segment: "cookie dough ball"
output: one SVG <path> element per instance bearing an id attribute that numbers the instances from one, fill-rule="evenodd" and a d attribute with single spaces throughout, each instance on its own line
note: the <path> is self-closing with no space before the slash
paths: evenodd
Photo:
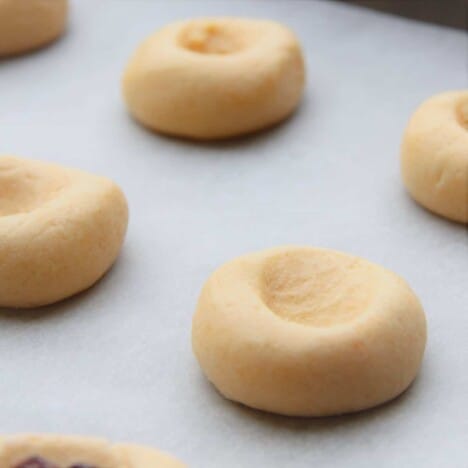
<path id="1" fill-rule="evenodd" d="M 58 301 L 88 288 L 101 278 L 114 262 L 119 253 L 126 232 L 128 213 L 125 197 L 117 185 L 108 179 L 76 170 L 37 161 L 6 156 L 0 158 L 0 307 L 31 307 L 45 305 Z"/>
<path id="2" fill-rule="evenodd" d="M 68 4 L 68 0 L 0 0 L 0 56 L 17 54 L 29 51 L 43 46 L 51 42 L 60 36 L 63 32 L 66 26 Z"/>
<path id="3" fill-rule="evenodd" d="M 225 397 L 257 409 L 291 416 L 325 416 L 357 411 L 375 406 L 394 398 L 406 389 L 416 376 L 422 360 L 426 339 L 426 322 L 420 303 L 406 283 L 394 273 L 360 258 L 330 250 L 302 247 L 282 247 L 240 257 L 224 265 L 209 278 L 202 291 L 193 321 L 192 338 L 194 352 L 206 376 Z"/>
<path id="4" fill-rule="evenodd" d="M 74 436 L 44 435 L 15 435 L 0 439 L 0 467 L 5 468 L 185 468 L 183 464 L 171 457 L 148 447 L 124 444 L 113 444 L 101 439 Z"/>
<path id="5" fill-rule="evenodd" d="M 128 460 L 129 468 L 186 468 L 186 466 L 179 461 L 168 455 L 162 453 L 150 448 L 136 445 L 119 445 L 118 448 L 125 460 Z"/>
<path id="6" fill-rule="evenodd" d="M 138 48 L 128 65 L 123 78 L 123 94 L 131 114 L 144 125 L 156 131 L 173 135 L 198 139 L 219 139 L 248 133 L 268 127 L 284 119 L 294 111 L 302 96 L 305 77 L 304 63 L 299 43 L 292 32 L 276 22 L 233 18 L 207 18 L 179 22 L 166 27 L 150 37 Z"/>
<path id="7" fill-rule="evenodd" d="M 437 214 L 457 222 L 468 223 L 468 90 L 462 91 L 447 92 L 433 97 L 422 104 L 411 118 L 403 139 L 401 164 L 403 181 L 411 196 L 421 205 Z"/>

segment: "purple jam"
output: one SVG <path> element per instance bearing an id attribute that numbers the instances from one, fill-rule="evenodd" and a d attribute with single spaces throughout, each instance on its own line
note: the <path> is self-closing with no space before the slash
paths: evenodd
<path id="1" fill-rule="evenodd" d="M 53 463 L 42 458 L 37 456 L 33 456 L 18 464 L 12 468 L 60 468 Z M 97 468 L 96 466 L 82 463 L 75 463 L 67 468 Z"/>
<path id="2" fill-rule="evenodd" d="M 70 466 L 69 468 L 98 468 L 92 465 L 86 464 L 78 463 Z"/>
<path id="3" fill-rule="evenodd" d="M 58 468 L 56 465 L 42 458 L 37 456 L 33 456 L 18 464 L 13 468 Z"/>

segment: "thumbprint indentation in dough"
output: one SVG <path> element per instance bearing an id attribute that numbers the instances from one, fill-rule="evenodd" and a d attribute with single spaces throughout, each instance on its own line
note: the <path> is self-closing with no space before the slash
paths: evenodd
<path id="1" fill-rule="evenodd" d="M 52 199 L 60 192 L 66 182 L 56 174 L 47 174 L 42 171 L 19 166 L 16 162 L 6 157 L 0 163 L 0 217 L 24 213 L 28 213 L 33 211 Z"/>
<path id="2" fill-rule="evenodd" d="M 225 24 L 213 21 L 195 22 L 189 24 L 182 30 L 179 41 L 182 47 L 191 51 L 203 54 L 209 54 L 226 55 L 238 52 L 245 47 L 242 31 L 236 31 L 236 29 Z"/>
<path id="3" fill-rule="evenodd" d="M 458 105 L 457 108 L 457 119 L 461 126 L 468 130 L 468 96 L 466 99 L 462 99 Z"/>
<path id="4" fill-rule="evenodd" d="M 270 259 L 264 264 L 261 282 L 262 297 L 264 302 L 271 311 L 283 319 L 305 325 L 319 327 L 329 327 L 348 322 L 356 318 L 366 310 L 372 300 L 375 288 L 375 278 L 371 265 L 356 258 L 346 256 L 340 257 L 323 252 L 312 252 L 305 250 L 276 256 Z"/>

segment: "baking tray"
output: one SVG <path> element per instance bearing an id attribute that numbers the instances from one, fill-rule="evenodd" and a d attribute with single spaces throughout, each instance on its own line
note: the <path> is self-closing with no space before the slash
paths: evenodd
<path id="1" fill-rule="evenodd" d="M 468 408 L 468 241 L 466 228 L 437 217 L 416 205 L 405 193 L 399 177 L 399 143 L 408 118 L 419 102 L 436 93 L 467 86 L 466 37 L 463 32 L 385 15 L 332 2 L 308 1 L 234 1 L 74 0 L 68 35 L 46 50 L 0 63 L 0 152 L 44 159 L 106 175 L 119 182 L 128 197 L 131 215 L 127 240 L 117 265 L 97 286 L 73 299 L 36 311 L 17 313 L 5 310 L 0 316 L 0 426 L 3 433 L 30 431 L 102 435 L 113 440 L 146 443 L 173 453 L 193 467 L 426 467 L 468 467 Z M 204 379 L 190 349 L 191 318 L 201 286 L 210 273 L 223 262 L 243 253 L 281 244 L 301 244 L 329 247 L 357 254 L 392 269 L 407 280 L 421 299 L 428 317 L 429 339 L 421 375 L 407 393 L 388 405 L 355 415 L 322 419 L 290 419 L 256 412 L 223 400 Z M 282 125 L 252 137 L 204 145 L 157 136 L 136 125 L 127 115 L 120 96 L 120 75 L 129 56 L 143 37 L 172 20 L 204 15 L 234 15 L 278 19 L 296 31 L 303 45 L 309 72 L 305 101 L 296 115 Z"/>
<path id="2" fill-rule="evenodd" d="M 339 0 L 350 4 L 370 8 L 389 13 L 404 16 L 422 21 L 431 22 L 466 30 L 468 29 L 468 2 L 465 0 L 370 0 Z"/>

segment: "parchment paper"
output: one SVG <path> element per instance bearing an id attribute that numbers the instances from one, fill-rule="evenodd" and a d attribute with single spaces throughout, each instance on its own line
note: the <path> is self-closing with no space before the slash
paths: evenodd
<path id="1" fill-rule="evenodd" d="M 467 87 L 467 36 L 462 32 L 323 1 L 239 1 L 74 0 L 68 34 L 61 41 L 38 53 L 0 62 L 0 152 L 44 159 L 106 175 L 119 182 L 129 198 L 131 218 L 126 244 L 117 265 L 95 288 L 73 299 L 37 312 L 0 314 L 0 430 L 5 433 L 26 431 L 91 434 L 157 446 L 200 468 L 238 467 L 297 468 L 320 467 L 468 467 L 468 240 L 466 228 L 434 216 L 412 202 L 403 189 L 399 174 L 399 145 L 408 117 L 422 100 L 441 91 Z M 423 302 L 428 317 L 429 341 L 421 374 L 410 391 L 393 403 L 358 415 L 314 420 L 291 419 L 259 413 L 223 400 L 204 380 L 190 349 L 191 318 L 201 286 L 210 273 L 223 262 L 243 253 L 282 244 L 305 244 L 334 248 L 357 254 L 388 267 L 406 278 Z M 149 33 L 172 20 L 203 15 L 234 15 L 278 19 L 295 30 L 303 44 L 309 72 L 306 98 L 299 112 L 282 126 L 253 137 L 218 144 L 194 144 L 153 135 L 135 124 L 127 115 L 120 97 L 119 82 L 123 66 L 138 43 Z"/>

